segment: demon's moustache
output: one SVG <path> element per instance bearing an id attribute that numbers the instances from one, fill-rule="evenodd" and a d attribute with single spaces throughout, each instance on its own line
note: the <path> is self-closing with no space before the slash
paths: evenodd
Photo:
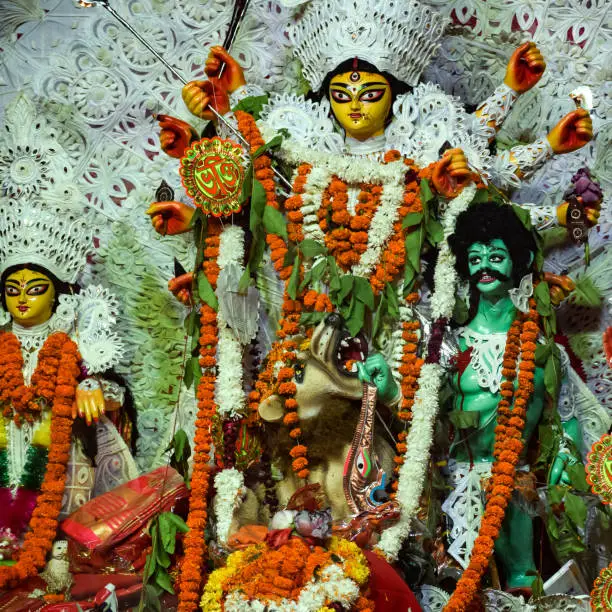
<path id="1" fill-rule="evenodd" d="M 507 276 L 501 272 L 497 270 L 490 268 L 480 268 L 475 274 L 470 275 L 469 280 L 471 284 L 475 285 L 480 282 L 481 276 L 487 275 L 500 281 L 505 282 L 511 280 L 511 277 Z"/>

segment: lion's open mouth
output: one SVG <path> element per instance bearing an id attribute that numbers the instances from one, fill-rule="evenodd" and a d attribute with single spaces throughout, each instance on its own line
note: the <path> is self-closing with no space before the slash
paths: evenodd
<path id="1" fill-rule="evenodd" d="M 367 358 L 368 352 L 368 345 L 365 337 L 361 332 L 355 337 L 351 337 L 349 333 L 344 330 L 338 341 L 335 354 L 335 364 L 338 370 L 342 374 L 352 376 L 357 376 L 357 362 L 363 362 Z"/>

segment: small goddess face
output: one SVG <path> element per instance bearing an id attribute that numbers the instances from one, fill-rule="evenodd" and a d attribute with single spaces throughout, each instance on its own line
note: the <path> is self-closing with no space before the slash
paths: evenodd
<path id="1" fill-rule="evenodd" d="M 471 245 L 468 250 L 468 267 L 471 281 L 475 284 L 479 292 L 492 296 L 501 295 L 513 287 L 512 279 L 513 265 L 509 250 L 501 239 L 494 239 L 486 244 L 478 242 Z"/>
<path id="2" fill-rule="evenodd" d="M 348 136 L 361 141 L 380 135 L 384 132 L 386 121 L 390 111 L 392 99 L 391 85 L 381 74 L 367 72 L 353 71 L 340 74 L 333 77 L 330 82 L 329 91 L 331 106 L 334 115 Z"/>
<path id="3" fill-rule="evenodd" d="M 6 280 L 4 290 L 7 308 L 14 321 L 26 328 L 44 323 L 51 317 L 55 296 L 55 288 L 50 278 L 43 273 L 24 268 L 9 275 Z"/>

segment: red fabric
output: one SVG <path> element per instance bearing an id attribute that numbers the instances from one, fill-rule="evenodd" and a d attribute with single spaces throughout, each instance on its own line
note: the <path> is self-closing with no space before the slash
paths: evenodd
<path id="1" fill-rule="evenodd" d="M 74 574 L 74 583 L 71 589 L 71 598 L 78 601 L 92 599 L 102 589 L 108 584 L 111 583 L 115 585 L 117 591 L 130 587 L 141 582 L 143 578 L 139 575 L 129 574 Z"/>
<path id="2" fill-rule="evenodd" d="M 365 555 L 369 563 L 371 572 L 370 583 L 370 593 L 369 598 L 374 601 L 376 612 L 423 612 L 413 593 L 397 572 L 390 564 L 373 552 L 364 550 Z"/>

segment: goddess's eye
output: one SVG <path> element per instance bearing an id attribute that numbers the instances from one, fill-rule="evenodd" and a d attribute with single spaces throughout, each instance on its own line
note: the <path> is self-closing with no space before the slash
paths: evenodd
<path id="1" fill-rule="evenodd" d="M 335 102 L 342 103 L 350 102 L 351 98 L 349 94 L 345 92 L 340 90 L 332 89 L 331 91 L 331 95 Z"/>
<path id="2" fill-rule="evenodd" d="M 379 100 L 383 97 L 385 93 L 385 89 L 372 89 L 374 90 L 369 90 L 360 95 L 360 100 L 364 102 L 374 102 Z"/>
<path id="3" fill-rule="evenodd" d="M 14 297 L 18 296 L 20 294 L 20 290 L 16 287 L 9 285 L 8 284 L 5 288 L 5 293 L 7 296 Z"/>
<path id="4" fill-rule="evenodd" d="M 27 295 L 32 296 L 40 296 L 46 293 L 49 287 L 49 284 L 40 284 L 29 288 L 26 292 Z"/>

